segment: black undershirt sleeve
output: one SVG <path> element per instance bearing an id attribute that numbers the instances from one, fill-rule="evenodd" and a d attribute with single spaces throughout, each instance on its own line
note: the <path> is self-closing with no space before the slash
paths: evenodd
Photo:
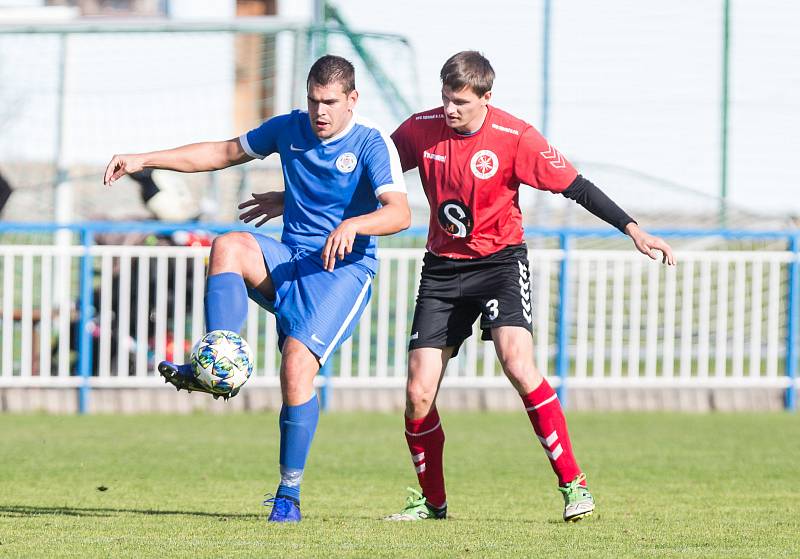
<path id="1" fill-rule="evenodd" d="M 637 223 L 628 214 L 613 202 L 610 198 L 591 182 L 579 174 L 566 190 L 561 192 L 564 196 L 575 201 L 594 215 L 610 224 L 624 233 L 627 225 L 632 222 Z"/>
<path id="2" fill-rule="evenodd" d="M 161 191 L 158 186 L 154 181 L 152 177 L 152 169 L 148 168 L 137 172 L 129 174 L 130 178 L 139 184 L 140 188 L 140 192 L 143 202 L 147 203 L 152 198 Z"/>

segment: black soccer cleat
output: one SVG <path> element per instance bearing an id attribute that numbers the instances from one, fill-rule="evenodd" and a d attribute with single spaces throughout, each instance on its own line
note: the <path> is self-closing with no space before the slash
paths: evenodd
<path id="1" fill-rule="evenodd" d="M 162 361 L 158 366 L 158 370 L 165 381 L 175 386 L 178 391 L 184 389 L 190 392 L 195 391 L 208 393 L 218 397 L 219 395 L 214 393 L 209 389 L 200 384 L 193 374 L 192 366 L 190 364 L 182 365 L 178 365 L 169 361 Z"/>
<path id="2" fill-rule="evenodd" d="M 191 364 L 178 365 L 169 361 L 162 361 L 158 366 L 158 370 L 165 381 L 175 386 L 178 391 L 184 389 L 191 393 L 193 391 L 208 393 L 212 395 L 215 400 L 222 397 L 225 401 L 239 393 L 240 387 L 237 387 L 229 393 L 221 393 L 215 392 L 200 383 L 195 376 Z"/>

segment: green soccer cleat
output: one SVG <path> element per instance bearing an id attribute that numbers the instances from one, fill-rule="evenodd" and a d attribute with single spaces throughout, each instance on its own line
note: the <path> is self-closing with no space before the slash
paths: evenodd
<path id="1" fill-rule="evenodd" d="M 586 479 L 586 475 L 582 473 L 565 486 L 557 488 L 564 495 L 565 507 L 563 516 L 564 522 L 574 522 L 589 516 L 593 513 L 595 506 L 593 498 L 587 487 L 581 485 Z"/>
<path id="2" fill-rule="evenodd" d="M 445 519 L 447 514 L 447 508 L 446 504 L 439 509 L 434 508 L 427 504 L 426 499 L 419 491 L 409 487 L 407 489 L 410 493 L 407 498 L 405 507 L 401 512 L 393 514 L 384 518 L 384 520 L 391 521 L 413 521 L 431 519 Z"/>

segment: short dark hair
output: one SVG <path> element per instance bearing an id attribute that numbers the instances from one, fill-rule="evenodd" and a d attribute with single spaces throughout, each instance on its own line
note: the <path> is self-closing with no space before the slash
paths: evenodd
<path id="1" fill-rule="evenodd" d="M 447 86 L 454 91 L 459 91 L 468 85 L 476 95 L 481 96 L 492 89 L 495 73 L 489 61 L 479 51 L 462 51 L 451 56 L 445 63 L 440 72 L 440 78 L 443 85 Z"/>
<path id="2" fill-rule="evenodd" d="M 336 83 L 340 83 L 345 94 L 351 93 L 355 88 L 355 72 L 352 63 L 342 57 L 331 55 L 325 55 L 320 58 L 314 63 L 309 71 L 307 79 L 307 86 L 312 82 L 322 86 L 326 86 Z"/>

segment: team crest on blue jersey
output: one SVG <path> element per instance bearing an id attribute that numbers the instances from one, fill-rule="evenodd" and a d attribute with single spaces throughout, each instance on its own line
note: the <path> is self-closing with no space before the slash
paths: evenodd
<path id="1" fill-rule="evenodd" d="M 336 166 L 338 170 L 344 173 L 349 173 L 353 171 L 356 167 L 357 163 L 357 159 L 355 154 L 351 152 L 347 152 L 340 155 L 336 160 Z"/>

